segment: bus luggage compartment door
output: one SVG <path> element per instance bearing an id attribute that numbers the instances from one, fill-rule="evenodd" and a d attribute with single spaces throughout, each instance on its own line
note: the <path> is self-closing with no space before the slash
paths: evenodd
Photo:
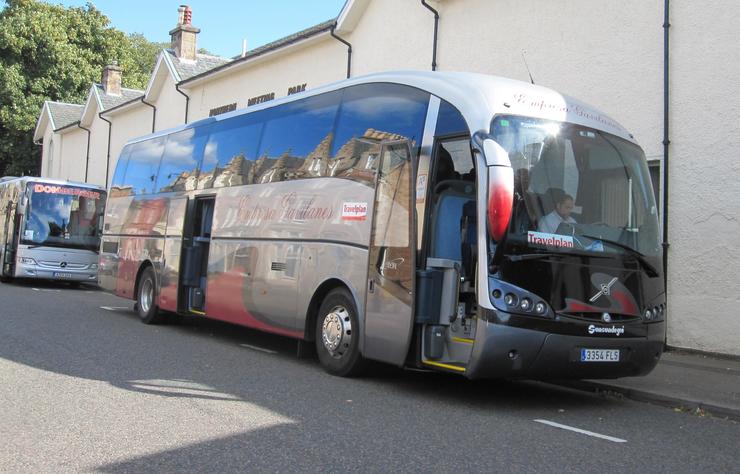
<path id="1" fill-rule="evenodd" d="M 413 170 L 411 149 L 408 141 L 386 142 L 381 149 L 381 158 L 376 180 L 376 191 L 369 251 L 368 278 L 366 294 L 364 355 L 368 358 L 398 365 L 404 364 L 410 343 L 413 325 L 416 244 L 415 240 L 414 199 L 412 189 Z"/>

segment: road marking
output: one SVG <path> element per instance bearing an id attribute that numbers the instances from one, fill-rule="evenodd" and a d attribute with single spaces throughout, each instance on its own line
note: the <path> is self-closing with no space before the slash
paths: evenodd
<path id="1" fill-rule="evenodd" d="M 277 351 L 272 351 L 274 350 L 267 349 L 260 347 L 247 344 L 240 344 L 241 347 L 243 347 L 259 351 L 270 354 L 277 354 Z"/>
<path id="2" fill-rule="evenodd" d="M 31 288 L 35 291 L 46 292 L 61 292 L 61 290 L 59 289 L 47 289 Z"/>
<path id="3" fill-rule="evenodd" d="M 566 425 L 561 424 L 547 420 L 541 419 L 535 419 L 533 421 L 551 426 L 562 429 L 567 430 L 594 437 L 618 443 L 624 443 L 628 441 L 626 440 L 609 436 L 597 433 Z"/>
<path id="4" fill-rule="evenodd" d="M 108 311 L 112 311 L 127 310 L 131 308 L 127 307 L 116 307 L 106 306 L 101 306 L 100 308 Z"/>

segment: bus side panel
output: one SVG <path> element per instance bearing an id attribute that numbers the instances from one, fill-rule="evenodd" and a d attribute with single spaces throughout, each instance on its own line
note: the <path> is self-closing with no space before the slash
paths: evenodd
<path id="1" fill-rule="evenodd" d="M 160 196 L 152 196 L 148 197 L 138 197 L 132 200 L 120 231 L 120 236 L 118 268 L 115 287 L 112 291 L 118 296 L 135 299 L 134 292 L 137 274 L 142 264 L 146 261 L 151 261 L 155 266 L 155 272 L 159 271 L 163 253 L 168 203 L 170 199 Z"/>
<path id="2" fill-rule="evenodd" d="M 180 271 L 181 254 L 185 216 L 188 201 L 187 197 L 179 197 L 170 199 L 167 217 L 166 238 L 164 244 L 164 253 L 162 261 L 158 306 L 164 310 L 176 312 L 178 308 L 178 294 Z"/>
<path id="3" fill-rule="evenodd" d="M 302 249 L 298 244 L 279 242 L 259 242 L 243 240 L 216 240 L 211 241 L 209 256 L 208 284 L 206 292 L 206 313 L 208 317 L 251 327 L 265 331 L 293 337 L 302 337 L 302 332 L 296 331 L 296 296 L 298 285 L 298 262 Z"/>
<path id="4" fill-rule="evenodd" d="M 334 278 L 351 282 L 363 296 L 371 213 L 374 193 L 372 187 L 348 179 L 330 178 L 316 178 L 304 180 L 220 189 L 216 199 L 209 264 L 206 312 L 208 316 L 296 337 L 303 337 L 306 312 L 312 293 L 321 282 Z M 357 298 L 358 309 L 363 306 L 364 298 Z"/>

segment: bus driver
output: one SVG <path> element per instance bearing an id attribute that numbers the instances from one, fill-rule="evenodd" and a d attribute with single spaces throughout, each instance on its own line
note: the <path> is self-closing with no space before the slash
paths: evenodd
<path id="1" fill-rule="evenodd" d="M 574 198 L 568 194 L 563 193 L 556 204 L 554 210 L 541 219 L 538 226 L 538 231 L 544 233 L 555 233 L 561 223 L 575 224 L 577 222 L 570 215 L 574 207 Z"/>

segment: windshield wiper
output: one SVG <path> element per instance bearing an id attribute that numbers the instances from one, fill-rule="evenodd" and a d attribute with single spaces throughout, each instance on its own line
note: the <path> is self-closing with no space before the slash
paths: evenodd
<path id="1" fill-rule="evenodd" d="M 612 245 L 627 251 L 630 255 L 634 256 L 646 271 L 649 277 L 656 277 L 659 275 L 657 269 L 653 265 L 649 263 L 645 257 L 645 255 L 629 246 L 620 242 L 611 240 L 596 236 L 585 234 L 580 234 L 583 236 L 592 239 L 600 241 L 604 243 Z"/>
<path id="2" fill-rule="evenodd" d="M 544 252 L 524 254 L 511 254 L 505 255 L 505 258 L 512 262 L 528 260 L 535 260 L 550 257 L 559 257 L 561 258 L 571 256 L 595 258 L 610 258 L 609 256 L 605 255 L 568 251 L 566 252 Z"/>

